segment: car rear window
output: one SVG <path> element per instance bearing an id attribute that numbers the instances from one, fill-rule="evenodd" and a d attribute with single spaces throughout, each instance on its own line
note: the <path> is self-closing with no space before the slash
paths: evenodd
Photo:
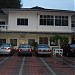
<path id="1" fill-rule="evenodd" d="M 38 48 L 50 48 L 46 45 L 38 45 Z"/>
<path id="2" fill-rule="evenodd" d="M 9 44 L 3 44 L 0 46 L 5 47 L 9 47 L 11 45 Z"/>
<path id="3" fill-rule="evenodd" d="M 30 45 L 20 45 L 19 48 L 30 48 Z"/>

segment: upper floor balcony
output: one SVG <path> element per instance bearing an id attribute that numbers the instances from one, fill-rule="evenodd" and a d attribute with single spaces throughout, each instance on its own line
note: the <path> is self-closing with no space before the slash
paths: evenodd
<path id="1" fill-rule="evenodd" d="M 57 32 L 57 30 L 59 29 L 60 32 L 64 31 L 67 32 L 66 30 L 69 30 L 69 27 L 65 27 L 63 28 L 64 27 L 60 28 L 59 27 L 57 28 L 57 27 L 51 27 L 50 29 L 49 27 L 44 27 L 42 28 L 42 27 L 38 27 L 38 31 L 51 31 L 54 30 L 54 32 Z M 5 24 L 5 25 L 0 25 L 0 31 L 8 31 L 9 29 L 8 29 L 8 24 L 7 25 Z M 23 28 L 20 27 L 20 28 L 17 28 L 16 29 L 14 28 L 14 29 L 12 29 L 10 28 L 10 30 L 13 30 L 13 31 L 20 31 L 21 30 L 21 31 L 25 31 L 25 28 L 23 27 Z M 71 32 L 75 32 L 75 27 L 71 27 Z M 26 28 L 26 31 L 29 31 L 29 29 L 30 27 Z M 31 30 L 31 31 L 34 31 L 34 30 Z M 53 29 L 51 30 L 51 29 Z M 24 28 L 24 29 L 23 28 Z M 47 29 L 46 28 L 47 28 Z M 19 30 L 18 30 L 19 29 Z M 43 30 L 44 29 L 44 30 Z"/>
<path id="2" fill-rule="evenodd" d="M 8 29 L 8 25 L 0 25 L 0 31 L 6 31 Z"/>
<path id="3" fill-rule="evenodd" d="M 71 31 L 74 32 L 75 32 L 75 27 L 71 27 Z"/>

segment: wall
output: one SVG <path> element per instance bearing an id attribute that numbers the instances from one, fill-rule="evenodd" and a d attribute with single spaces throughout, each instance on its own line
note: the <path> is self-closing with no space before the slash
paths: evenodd
<path id="1" fill-rule="evenodd" d="M 12 31 L 36 31 L 37 27 L 37 14 L 32 12 L 31 13 L 29 12 L 18 12 L 16 13 L 15 11 L 14 13 L 10 13 L 9 16 L 9 30 Z M 17 18 L 28 18 L 28 26 L 17 26 Z"/>
<path id="2" fill-rule="evenodd" d="M 20 12 L 17 11 L 15 12 L 11 12 L 9 15 L 9 25 L 8 30 L 11 31 L 22 31 L 35 32 L 71 32 L 71 14 L 67 13 L 55 12 L 42 12 L 28 11 L 18 11 Z M 39 15 L 50 15 L 48 14 L 53 15 L 57 15 L 61 16 L 59 15 L 63 16 L 66 15 L 64 16 L 69 16 L 69 23 L 68 24 L 70 25 L 66 26 L 40 26 L 39 23 Z M 17 26 L 17 18 L 28 18 L 28 26 Z"/>

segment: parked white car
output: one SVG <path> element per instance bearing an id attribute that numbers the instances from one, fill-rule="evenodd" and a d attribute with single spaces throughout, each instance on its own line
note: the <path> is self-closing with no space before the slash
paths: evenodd
<path id="1" fill-rule="evenodd" d="M 36 53 L 39 54 L 43 54 L 41 55 L 46 54 L 51 55 L 52 51 L 48 45 L 46 44 L 38 44 L 37 48 L 36 49 Z"/>

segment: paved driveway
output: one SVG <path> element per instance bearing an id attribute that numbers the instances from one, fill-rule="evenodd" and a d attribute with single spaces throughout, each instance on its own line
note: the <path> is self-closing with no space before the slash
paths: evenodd
<path id="1" fill-rule="evenodd" d="M 72 61 L 74 61 L 72 62 L 64 61 L 67 59 L 65 57 L 64 56 L 62 60 L 62 58 L 54 57 L 48 57 L 44 56 L 46 57 L 40 56 L 39 57 L 33 56 L 17 56 L 17 54 L 11 57 L 9 56 L 0 56 L 0 75 L 75 75 L 75 67 L 74 69 L 75 64 L 73 63 L 74 62 L 75 62 L 75 59 L 72 59 Z M 67 60 L 68 60 L 71 61 L 70 60 L 68 57 Z M 64 58 L 65 60 L 63 60 Z"/>

